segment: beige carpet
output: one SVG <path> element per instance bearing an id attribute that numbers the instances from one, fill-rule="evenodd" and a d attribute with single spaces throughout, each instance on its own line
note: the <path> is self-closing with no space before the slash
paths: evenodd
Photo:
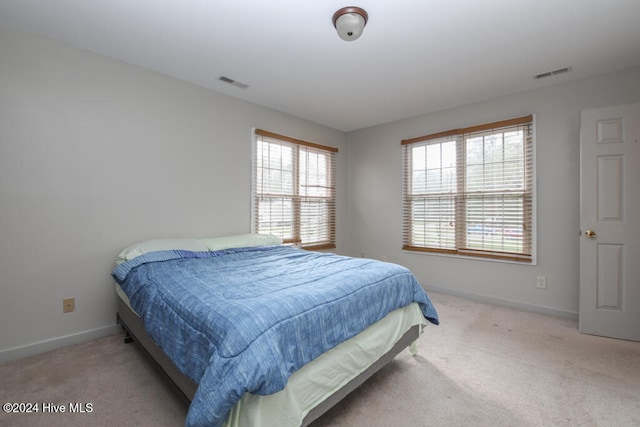
<path id="1" fill-rule="evenodd" d="M 450 296 L 431 293 L 443 323 L 437 327 L 429 327 L 419 341 L 419 355 L 414 357 L 406 350 L 381 371 L 315 423 L 314 427 L 333 426 L 640 426 L 640 343 L 583 335 L 578 332 L 576 322 L 542 315 L 486 305 Z M 0 414 L 0 426 L 182 426 L 188 408 L 136 346 L 122 344 L 122 336 L 115 336 L 0 365 L 0 402 L 40 403 L 40 414 Z M 92 412 L 69 413 L 69 403 L 91 404 Z M 65 406 L 66 413 L 42 413 L 43 403 Z"/>

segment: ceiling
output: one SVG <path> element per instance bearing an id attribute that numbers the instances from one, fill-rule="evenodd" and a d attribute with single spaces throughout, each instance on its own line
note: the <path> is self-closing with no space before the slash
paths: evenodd
<path id="1" fill-rule="evenodd" d="M 340 130 L 349 131 L 526 90 L 640 65 L 640 0 L 359 0 L 268 0 L 0 0 L 0 23 L 98 53 Z M 366 8 L 370 19 L 360 39 L 347 43 L 339 38 L 330 21 L 334 12 L 345 5 Z M 570 72 L 536 80 L 535 75 L 571 66 Z M 245 89 L 218 80 L 221 75 L 249 85 Z"/>

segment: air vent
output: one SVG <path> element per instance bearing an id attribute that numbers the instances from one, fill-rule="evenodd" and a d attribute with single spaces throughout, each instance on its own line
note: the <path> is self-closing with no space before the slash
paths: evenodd
<path id="1" fill-rule="evenodd" d="M 249 87 L 247 84 L 237 81 L 225 76 L 221 76 L 217 79 L 221 81 L 240 88 L 245 89 Z"/>
<path id="2" fill-rule="evenodd" d="M 556 75 L 565 73 L 571 71 L 572 67 L 564 67 L 566 68 L 562 68 L 555 70 L 539 74 L 534 76 L 535 79 L 539 79 L 547 77 L 555 76 Z"/>

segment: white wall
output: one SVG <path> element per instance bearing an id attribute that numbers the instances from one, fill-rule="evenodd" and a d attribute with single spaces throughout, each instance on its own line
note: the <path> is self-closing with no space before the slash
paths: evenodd
<path id="1" fill-rule="evenodd" d="M 124 247 L 138 240 L 161 237 L 201 237 L 250 232 L 250 144 L 252 126 L 339 148 L 338 187 L 346 189 L 346 137 L 343 133 L 132 66 L 41 38 L 7 29 L 0 29 L 0 361 L 115 332 L 116 299 L 110 274 L 116 254 Z M 346 229 L 346 192 L 338 191 L 338 236 Z M 76 312 L 62 314 L 62 298 L 76 297 Z M 338 250 L 345 239 L 338 237 Z"/>
<path id="2" fill-rule="evenodd" d="M 579 279 L 579 193 L 580 189 L 579 164 L 579 114 L 582 109 L 640 101 L 640 68 L 581 81 L 549 87 L 353 132 L 348 135 L 349 164 L 348 173 L 348 242 L 347 251 L 350 255 L 386 259 L 410 267 L 425 287 L 445 289 L 449 292 L 465 295 L 476 295 L 483 299 L 505 302 L 574 317 L 578 311 Z M 521 116 L 535 113 L 537 122 L 537 224 L 538 262 L 535 266 L 462 259 L 402 251 L 401 139 L 452 129 Z M 548 287 L 545 291 L 536 288 L 536 276 L 547 276 Z"/>

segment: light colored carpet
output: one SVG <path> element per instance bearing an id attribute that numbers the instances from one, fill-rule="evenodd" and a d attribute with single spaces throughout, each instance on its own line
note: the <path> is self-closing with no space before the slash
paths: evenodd
<path id="1" fill-rule="evenodd" d="M 451 296 L 431 293 L 443 324 L 428 327 L 419 341 L 419 355 L 413 357 L 407 350 L 315 423 L 313 427 L 338 426 L 640 426 L 640 343 L 617 340 L 580 334 L 574 321 L 482 304 Z M 0 402 L 38 402 L 41 409 L 39 414 L 0 414 L 0 426 L 181 426 L 188 407 L 135 345 L 124 345 L 121 336 L 115 336 L 0 365 Z M 91 413 L 69 413 L 69 403 L 92 403 Z M 67 413 L 42 413 L 43 402 L 66 406 Z"/>

